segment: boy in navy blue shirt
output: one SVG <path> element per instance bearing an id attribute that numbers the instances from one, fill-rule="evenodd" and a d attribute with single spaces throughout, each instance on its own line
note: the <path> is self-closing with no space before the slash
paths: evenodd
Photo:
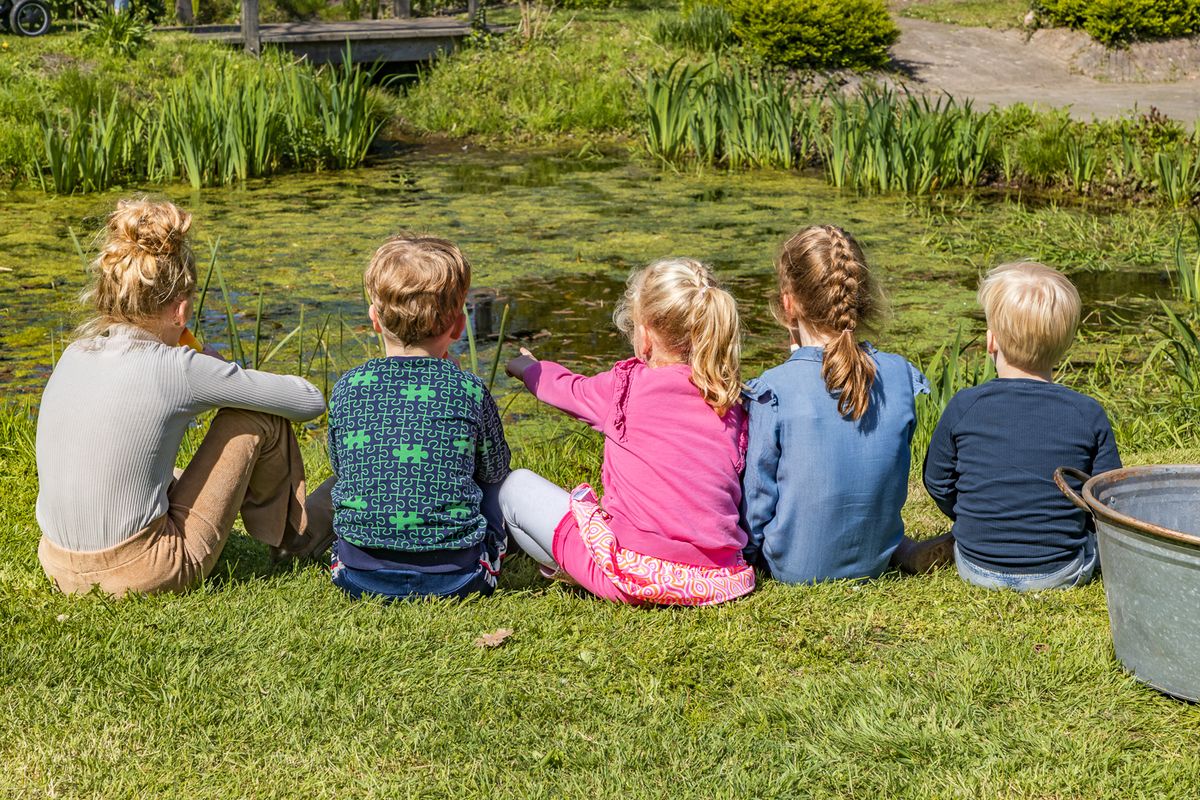
<path id="1" fill-rule="evenodd" d="M 449 357 L 449 345 L 460 337 L 467 323 L 463 308 L 471 277 L 469 263 L 453 243 L 431 237 L 399 236 L 388 241 L 376 252 L 364 277 L 371 322 L 384 341 L 386 356 L 372 359 L 341 376 L 331 395 L 329 418 L 329 452 L 336 479 L 332 489 L 334 541 L 333 582 L 353 597 L 369 594 L 390 598 L 489 594 L 495 587 L 506 540 L 497 503 L 498 484 L 508 476 L 510 457 L 496 404 L 481 379 L 460 369 Z"/>
<path id="2" fill-rule="evenodd" d="M 1070 346 L 1080 319 L 1081 303 L 1077 290 L 1063 274 L 1035 262 L 999 266 L 986 276 L 978 293 L 988 323 L 987 350 L 996 363 L 997 378 L 954 395 L 935 429 L 924 467 L 924 485 L 941 510 L 954 521 L 955 561 L 961 578 L 978 586 L 1029 591 L 1077 586 L 1091 580 L 1099 562 L 1091 520 L 1065 498 L 1052 480 L 1057 467 L 1074 467 L 1092 475 L 1121 467 L 1108 415 L 1095 400 L 1052 382 L 1052 371 Z"/>

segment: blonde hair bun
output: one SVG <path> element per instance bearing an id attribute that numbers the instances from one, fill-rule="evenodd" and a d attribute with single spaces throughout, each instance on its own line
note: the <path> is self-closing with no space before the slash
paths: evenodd
<path id="1" fill-rule="evenodd" d="M 191 214 L 168 202 L 154 202 L 144 198 L 119 200 L 116 209 L 109 217 L 107 225 L 109 249 L 118 250 L 125 247 L 133 255 L 139 252 L 156 257 L 170 257 L 181 253 L 187 246 L 187 236 L 191 227 L 192 219 Z"/>
<path id="2" fill-rule="evenodd" d="M 166 306 L 181 295 L 190 294 L 198 282 L 189 236 L 192 218 L 188 212 L 167 201 L 153 201 L 145 197 L 118 201 L 116 208 L 106 221 L 99 254 L 92 264 L 92 283 L 84 298 L 94 305 L 96 316 L 82 327 L 82 334 L 99 333 L 116 323 L 141 324 L 153 318 Z"/>

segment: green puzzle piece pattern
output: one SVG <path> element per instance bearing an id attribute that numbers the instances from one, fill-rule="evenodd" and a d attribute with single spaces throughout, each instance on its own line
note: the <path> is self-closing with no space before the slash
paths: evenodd
<path id="1" fill-rule="evenodd" d="M 425 358 L 375 358 L 347 372 L 333 389 L 330 405 L 330 457 L 337 475 L 334 491 L 336 530 L 347 541 L 358 546 L 408 551 L 463 548 L 476 545 L 486 534 L 486 525 L 479 508 L 482 493 L 478 482 L 501 481 L 508 473 L 509 453 L 495 403 L 479 378 L 464 372 L 448 360 Z"/>

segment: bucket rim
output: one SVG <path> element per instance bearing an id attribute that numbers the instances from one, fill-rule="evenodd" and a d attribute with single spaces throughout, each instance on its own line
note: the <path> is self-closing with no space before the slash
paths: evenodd
<path id="1" fill-rule="evenodd" d="M 1200 548 L 1200 536 L 1189 534 L 1132 517 L 1110 508 L 1099 501 L 1096 496 L 1096 489 L 1126 480 L 1167 470 L 1176 470 L 1200 475 L 1200 464 L 1166 464 L 1126 467 L 1098 474 L 1089 478 L 1082 487 L 1083 498 L 1095 518 L 1104 520 L 1138 532 L 1164 539 Z"/>

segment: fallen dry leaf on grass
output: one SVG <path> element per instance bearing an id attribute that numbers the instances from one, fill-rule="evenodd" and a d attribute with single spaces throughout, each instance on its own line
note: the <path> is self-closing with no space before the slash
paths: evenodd
<path id="1" fill-rule="evenodd" d="M 502 646 L 513 633 L 511 629 L 505 628 L 501 628 L 489 633 L 485 633 L 474 640 L 475 646 L 485 648 L 494 648 Z"/>

